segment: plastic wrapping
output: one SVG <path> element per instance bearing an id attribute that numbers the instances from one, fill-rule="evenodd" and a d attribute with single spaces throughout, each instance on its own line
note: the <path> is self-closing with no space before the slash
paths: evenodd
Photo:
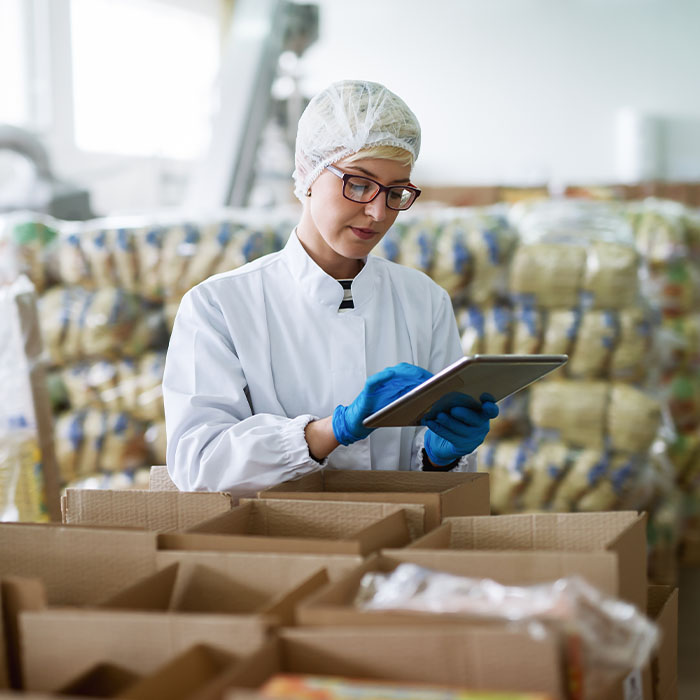
<path id="1" fill-rule="evenodd" d="M 21 276 L 10 285 L 0 285 L 0 407 L 0 520 L 38 521 L 47 519 L 46 485 L 44 474 L 45 461 L 39 431 L 39 411 L 36 403 L 45 392 L 41 392 L 42 372 L 42 360 L 38 329 L 33 324 L 35 317 L 31 312 L 34 302 L 34 288 L 26 277 Z"/>
<path id="2" fill-rule="evenodd" d="M 356 606 L 364 610 L 387 610 L 437 614 L 457 614 L 475 622 L 482 621 L 498 622 L 526 629 L 532 635 L 555 634 L 582 649 L 585 697 L 594 698 L 616 674 L 644 666 L 659 642 L 660 634 L 658 627 L 631 604 L 605 595 L 578 576 L 559 579 L 551 583 L 526 586 L 505 586 L 489 579 L 472 579 L 432 570 L 409 563 L 402 563 L 391 573 L 369 572 L 363 576 L 355 601 Z"/>

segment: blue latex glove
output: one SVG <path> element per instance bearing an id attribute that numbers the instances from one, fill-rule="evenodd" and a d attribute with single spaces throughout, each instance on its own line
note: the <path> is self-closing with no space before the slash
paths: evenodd
<path id="1" fill-rule="evenodd" d="M 435 466 L 444 466 L 465 455 L 469 454 L 484 441 L 490 427 L 490 419 L 497 418 L 499 411 L 498 407 L 489 394 L 483 394 L 480 398 L 481 405 L 479 409 L 469 408 L 465 405 L 460 405 L 459 401 L 433 418 L 424 419 L 422 423 L 429 428 L 424 437 L 424 448 L 429 459 Z"/>
<path id="2" fill-rule="evenodd" d="M 362 391 L 349 406 L 338 405 L 333 413 L 332 426 L 336 440 L 343 445 L 348 445 L 369 436 L 373 429 L 367 428 L 362 424 L 362 420 L 428 379 L 432 376 L 430 372 L 417 366 L 407 363 L 401 363 L 376 373 L 368 378 Z"/>

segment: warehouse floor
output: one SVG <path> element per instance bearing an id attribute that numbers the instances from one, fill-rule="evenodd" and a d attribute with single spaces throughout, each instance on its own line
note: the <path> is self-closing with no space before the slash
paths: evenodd
<path id="1" fill-rule="evenodd" d="M 681 568 L 679 579 L 679 638 L 678 661 L 679 685 L 679 700 L 700 700 L 700 567 L 686 568 Z"/>

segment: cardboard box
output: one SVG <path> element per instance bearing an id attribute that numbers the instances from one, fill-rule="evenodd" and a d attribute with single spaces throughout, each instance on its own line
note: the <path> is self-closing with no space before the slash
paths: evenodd
<path id="1" fill-rule="evenodd" d="M 0 576 L 18 576 L 39 578 L 45 584 L 49 605 L 87 605 L 96 603 L 144 577 L 155 572 L 156 534 L 136 531 L 41 524 L 1 523 L 0 528 Z"/>
<path id="2" fill-rule="evenodd" d="M 367 555 L 384 547 L 404 547 L 410 540 L 406 515 L 402 506 L 382 503 L 350 503 L 346 502 L 263 499 L 242 499 L 241 504 L 230 511 L 183 533 L 163 533 L 158 536 L 158 549 L 181 549 L 205 551 L 243 551 Z"/>
<path id="3" fill-rule="evenodd" d="M 604 592 L 635 604 L 641 611 L 646 611 L 647 579 L 646 534 L 646 516 L 632 511 L 613 512 L 498 515 L 500 516 L 449 518 L 438 528 L 410 544 L 407 550 L 450 550 L 454 556 L 464 558 L 471 576 L 493 578 L 504 584 L 513 585 L 550 581 L 565 575 L 579 574 Z M 421 558 L 419 564 L 428 560 Z"/>
<path id="4" fill-rule="evenodd" d="M 147 677 L 132 685 L 119 696 L 135 700 L 153 700 L 157 698 L 166 698 L 170 700 L 184 700 L 194 698 L 198 700 L 213 700 L 221 698 L 224 690 L 229 684 L 229 677 L 239 669 L 246 658 L 206 644 L 196 645 L 179 655 Z"/>
<path id="5" fill-rule="evenodd" d="M 156 553 L 156 565 L 159 570 L 178 562 L 182 567 L 203 566 L 220 571 L 226 575 L 238 577 L 242 582 L 249 580 L 249 585 L 254 587 L 259 595 L 273 596 L 278 594 L 282 583 L 291 584 L 324 569 L 331 581 L 338 579 L 354 569 L 365 560 L 359 555 L 330 554 L 326 555 L 253 552 L 204 552 L 181 550 L 164 550 Z"/>
<path id="6" fill-rule="evenodd" d="M 488 515 L 490 510 L 488 473 L 450 473 L 411 471 L 388 471 L 342 470 L 324 469 L 258 492 L 259 498 L 269 498 L 382 502 L 400 504 L 410 503 L 423 505 L 425 509 L 424 530 L 428 532 L 438 526 L 444 517 L 470 515 Z"/>
<path id="7" fill-rule="evenodd" d="M 270 629 L 279 624 L 293 624 L 297 604 L 329 581 L 321 557 L 293 559 L 270 554 L 228 554 L 172 551 L 157 553 L 158 572 L 117 593 L 93 608 L 48 608 L 39 604 L 28 606 L 20 615 L 20 630 L 25 650 L 23 665 L 27 687 L 33 690 L 53 690 L 94 664 L 109 661 L 141 675 L 146 675 L 191 644 L 208 642 L 233 652 L 248 652 L 264 641 Z"/>
<path id="8" fill-rule="evenodd" d="M 671 697 L 675 688 L 677 698 L 678 664 L 678 610 L 679 590 L 670 586 L 650 585 L 648 592 L 648 602 L 647 615 L 658 624 L 661 631 L 661 639 L 660 646 L 652 660 L 651 666 L 654 700 L 664 700 Z"/>
<path id="9" fill-rule="evenodd" d="M 62 501 L 63 523 L 87 526 L 128 527 L 161 532 L 185 530 L 220 514 L 230 511 L 233 506 L 231 495 L 224 493 L 135 490 L 113 490 L 67 489 Z"/>
<path id="10" fill-rule="evenodd" d="M 369 571 L 390 572 L 403 560 L 402 554 L 412 555 L 405 559 L 421 564 L 420 560 L 424 555 L 434 568 L 458 575 L 469 576 L 469 565 L 466 559 L 453 556 L 451 552 L 426 552 L 403 550 L 388 554 L 374 555 L 349 575 L 323 588 L 302 602 L 297 609 L 298 624 L 325 630 L 354 629 L 360 636 L 363 630 L 368 639 L 372 637 L 376 629 L 395 628 L 397 637 L 401 637 L 401 631 L 421 627 L 428 633 L 438 625 L 442 628 L 459 630 L 478 639 L 486 629 L 515 631 L 508 625 L 493 621 L 478 622 L 471 618 L 457 614 L 440 614 L 361 610 L 353 605 L 364 573 Z M 641 690 L 640 700 L 652 700 L 650 667 L 648 663 L 643 669 L 622 672 L 606 686 L 606 692 L 594 700 L 627 700 L 631 697 L 625 687 L 629 682 L 636 683 Z M 517 679 L 520 673 L 531 672 L 529 665 L 533 658 L 524 648 L 514 652 L 512 657 L 503 652 L 488 660 L 496 666 L 509 666 L 506 672 L 509 678 Z M 544 689 L 525 685 L 513 685 L 511 689 L 524 690 Z M 484 689 L 500 689 L 508 686 L 478 685 Z M 531 643 L 526 633 L 522 631 L 524 644 Z M 422 648 L 419 634 L 415 644 Z M 480 647 L 479 654 L 491 653 Z M 548 674 L 552 678 L 556 671 L 549 669 Z"/>
<path id="11" fill-rule="evenodd" d="M 407 627 L 402 628 L 348 629 L 286 629 L 281 631 L 277 646 L 263 649 L 251 657 L 229 680 L 234 688 L 258 688 L 271 676 L 277 673 L 303 673 L 448 685 L 478 690 L 517 690 L 548 693 L 554 700 L 565 700 L 566 696 L 562 671 L 559 644 L 551 637 L 535 639 L 524 633 L 502 628 L 465 628 L 434 626 Z"/>
<path id="12" fill-rule="evenodd" d="M 179 489 L 171 479 L 167 467 L 163 465 L 157 465 L 150 468 L 149 477 L 149 487 L 151 491 L 179 491 Z"/>
<path id="13" fill-rule="evenodd" d="M 295 605 L 329 581 L 325 569 L 317 567 L 311 570 L 304 571 L 291 578 L 282 577 L 290 569 L 285 566 L 278 566 L 274 557 L 268 556 L 265 560 L 243 561 L 244 568 L 233 567 L 210 561 L 208 567 L 195 561 L 173 563 L 151 576 L 108 599 L 100 607 L 108 609 L 141 610 L 147 611 L 211 613 L 238 615 L 255 615 L 274 616 L 280 624 L 294 624 Z"/>

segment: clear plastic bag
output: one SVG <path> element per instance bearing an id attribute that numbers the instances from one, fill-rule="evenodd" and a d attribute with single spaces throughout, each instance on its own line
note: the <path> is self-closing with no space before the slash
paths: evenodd
<path id="1" fill-rule="evenodd" d="M 578 576 L 562 578 L 550 583 L 525 586 L 504 586 L 491 579 L 474 579 L 432 570 L 410 563 L 402 563 L 391 573 L 369 572 L 363 576 L 354 604 L 363 610 L 408 611 L 419 613 L 459 615 L 472 622 L 486 621 L 510 625 L 540 636 L 549 632 L 559 633 L 569 649 L 572 638 L 581 642 L 583 654 L 584 688 L 586 698 L 596 698 L 607 682 L 619 673 L 645 665 L 659 642 L 660 633 L 657 625 L 630 604 L 603 594 Z"/>

